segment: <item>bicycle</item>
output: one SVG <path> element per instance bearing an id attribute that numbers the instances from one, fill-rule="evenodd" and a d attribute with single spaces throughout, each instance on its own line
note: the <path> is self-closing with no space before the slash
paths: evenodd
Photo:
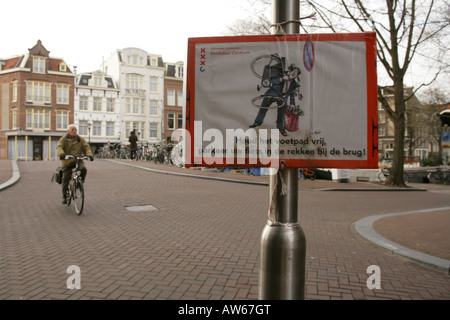
<path id="1" fill-rule="evenodd" d="M 297 97 L 300 101 L 303 98 L 300 92 L 300 69 L 292 65 L 286 70 L 285 58 L 281 57 L 277 54 L 272 54 L 270 55 L 264 55 L 254 58 L 251 64 L 251 70 L 254 76 L 261 80 L 261 83 L 257 85 L 257 90 L 259 91 L 263 88 L 270 89 L 270 94 L 266 93 L 253 98 L 250 103 L 256 108 L 269 109 L 277 109 L 284 106 L 289 106 L 288 97 Z M 273 76 L 271 69 L 276 66 L 281 66 L 282 73 L 279 77 L 283 77 L 286 82 L 290 84 L 292 81 L 295 85 L 283 85 L 282 89 L 277 90 L 271 82 Z M 296 106 L 289 111 L 294 115 L 302 116 L 303 112 L 299 106 Z M 269 106 L 263 106 L 265 101 L 269 101 Z"/>
<path id="2" fill-rule="evenodd" d="M 450 182 L 450 174 L 448 168 L 440 169 L 442 168 L 437 168 L 436 171 L 429 172 L 427 177 L 431 183 L 436 183 L 449 184 Z"/>
<path id="3" fill-rule="evenodd" d="M 379 181 L 384 182 L 391 174 L 391 168 L 386 167 L 384 168 L 380 168 L 379 170 L 378 177 Z M 404 172 L 403 175 L 403 181 L 406 183 L 408 183 L 409 177 L 407 174 L 407 173 Z"/>
<path id="4" fill-rule="evenodd" d="M 90 160 L 90 157 L 84 156 L 86 157 L 81 157 L 66 155 L 65 159 L 76 159 L 76 163 L 74 168 L 72 169 L 71 178 L 69 182 L 68 190 L 66 196 L 67 205 L 70 206 L 72 199 L 74 202 L 75 210 L 78 215 L 81 215 L 84 207 L 84 189 L 83 182 L 81 176 L 81 171 L 79 167 L 80 160 Z"/>
<path id="5" fill-rule="evenodd" d="M 314 181 L 316 177 L 316 173 L 315 171 L 311 169 L 305 168 L 306 169 L 301 169 L 299 170 L 299 174 L 298 179 L 301 180 L 304 178 L 307 178 L 311 180 L 312 181 Z"/>

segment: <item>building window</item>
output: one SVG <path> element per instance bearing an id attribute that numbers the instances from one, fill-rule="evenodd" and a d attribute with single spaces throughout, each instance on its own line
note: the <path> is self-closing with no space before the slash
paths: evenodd
<path id="1" fill-rule="evenodd" d="M 83 136 L 87 136 L 88 134 L 88 121 L 84 120 L 80 120 L 79 123 L 79 135 Z"/>
<path id="2" fill-rule="evenodd" d="M 129 114 L 131 113 L 131 100 L 130 98 L 126 98 L 125 101 L 126 109 L 126 113 Z"/>
<path id="3" fill-rule="evenodd" d="M 114 122 L 108 122 L 110 121 L 106 122 L 106 136 L 109 137 L 113 137 L 114 135 Z"/>
<path id="4" fill-rule="evenodd" d="M 140 100 L 139 102 L 140 99 L 138 99 L 134 98 L 133 101 L 133 114 L 139 114 L 139 104 Z"/>
<path id="5" fill-rule="evenodd" d="M 151 100 L 150 103 L 150 107 L 149 114 L 152 116 L 157 116 L 158 114 L 158 108 L 157 101 L 153 100 Z"/>
<path id="6" fill-rule="evenodd" d="M 139 136 L 139 132 L 140 124 L 139 122 L 133 122 L 133 129 L 136 135 Z"/>
<path id="7" fill-rule="evenodd" d="M 18 86 L 18 82 L 17 80 L 12 82 L 12 102 L 16 102 L 17 100 L 17 94 Z"/>
<path id="8" fill-rule="evenodd" d="M 139 115 L 143 115 L 145 111 L 145 101 L 144 99 L 136 98 L 130 99 L 132 98 L 126 98 L 126 113 L 129 114 Z"/>
<path id="9" fill-rule="evenodd" d="M 145 122 L 141 122 L 140 124 L 140 128 L 139 132 L 143 135 L 139 138 L 142 140 L 145 139 Z"/>
<path id="10" fill-rule="evenodd" d="M 92 135 L 95 136 L 101 136 L 101 121 L 93 121 L 92 131 Z"/>
<path id="11" fill-rule="evenodd" d="M 105 111 L 110 112 L 115 112 L 115 99 L 113 98 L 107 98 L 107 110 Z"/>
<path id="12" fill-rule="evenodd" d="M 177 115 L 178 121 L 178 129 L 182 128 L 183 126 L 183 116 L 181 113 Z"/>
<path id="13" fill-rule="evenodd" d="M 26 100 L 28 103 L 35 104 L 39 104 L 41 105 L 47 103 L 51 103 L 51 87 L 50 83 L 43 82 L 27 81 L 26 86 L 27 84 L 26 93 Z"/>
<path id="14" fill-rule="evenodd" d="M 130 134 L 130 130 L 131 124 L 130 122 L 126 122 L 125 125 L 125 135 L 127 138 L 127 140 Z"/>
<path id="15" fill-rule="evenodd" d="M 127 93 L 134 94 L 144 94 L 143 90 L 143 85 L 144 77 L 140 75 L 134 74 L 127 74 L 126 78 L 126 82 L 127 88 L 126 86 Z"/>
<path id="16" fill-rule="evenodd" d="M 169 113 L 168 116 L 168 123 L 167 121 L 168 128 L 169 130 L 173 130 L 175 129 L 174 125 L 175 127 L 175 115 L 173 113 Z"/>
<path id="17" fill-rule="evenodd" d="M 183 106 L 183 91 L 181 90 L 177 90 L 177 106 Z"/>
<path id="18" fill-rule="evenodd" d="M 28 129 L 37 131 L 50 130 L 50 110 L 42 110 L 28 109 L 26 112 L 26 128 Z"/>
<path id="19" fill-rule="evenodd" d="M 17 118 L 17 112 L 18 112 L 17 108 L 13 108 L 15 109 L 12 109 L 12 129 L 16 129 L 18 127 L 17 122 L 18 121 Z"/>
<path id="20" fill-rule="evenodd" d="M 128 56 L 128 64 L 131 65 L 139 66 L 143 65 L 143 58 L 135 54 Z"/>
<path id="21" fill-rule="evenodd" d="M 69 85 L 65 84 L 57 84 L 57 103 L 62 104 L 69 104 Z"/>
<path id="22" fill-rule="evenodd" d="M 158 92 L 158 78 L 156 77 L 150 77 L 150 91 L 153 92 Z"/>
<path id="23" fill-rule="evenodd" d="M 65 63 L 61 63 L 59 66 L 59 71 L 63 72 L 67 71 L 67 67 Z"/>
<path id="24" fill-rule="evenodd" d="M 56 111 L 56 129 L 59 130 L 66 130 L 68 126 L 69 118 L 69 112 L 67 111 Z"/>
<path id="25" fill-rule="evenodd" d="M 150 123 L 149 130 L 150 128 L 149 133 L 149 138 L 157 138 L 158 130 L 158 123 Z"/>
<path id="26" fill-rule="evenodd" d="M 94 86 L 99 87 L 103 86 L 102 85 L 102 77 L 98 76 L 94 76 Z"/>
<path id="27" fill-rule="evenodd" d="M 38 73 L 45 73 L 45 58 L 43 57 L 34 56 L 33 59 L 33 72 Z"/>
<path id="28" fill-rule="evenodd" d="M 101 112 L 102 110 L 102 98 L 100 97 L 94 97 L 93 106 L 93 111 L 97 112 Z"/>
<path id="29" fill-rule="evenodd" d="M 151 58 L 151 66 L 157 66 L 158 64 L 158 59 L 156 58 Z"/>
<path id="30" fill-rule="evenodd" d="M 171 106 L 175 106 L 175 90 L 173 89 L 167 89 L 167 105 Z"/>
<path id="31" fill-rule="evenodd" d="M 88 111 L 89 101 L 88 102 L 88 97 L 86 96 L 80 96 L 79 105 L 79 110 L 82 111 Z"/>

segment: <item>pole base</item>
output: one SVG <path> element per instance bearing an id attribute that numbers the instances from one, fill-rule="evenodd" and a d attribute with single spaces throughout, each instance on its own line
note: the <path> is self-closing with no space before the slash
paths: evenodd
<path id="1" fill-rule="evenodd" d="M 306 239 L 303 231 L 301 227 L 298 223 L 291 224 L 275 223 L 268 221 L 262 233 L 261 240 L 259 286 L 259 300 L 305 300 L 305 269 L 306 247 Z"/>

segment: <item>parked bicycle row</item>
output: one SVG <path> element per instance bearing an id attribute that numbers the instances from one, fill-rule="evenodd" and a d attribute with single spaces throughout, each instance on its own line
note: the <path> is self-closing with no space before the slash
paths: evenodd
<path id="1" fill-rule="evenodd" d="M 427 183 L 450 184 L 450 171 L 447 165 L 442 168 L 439 168 L 428 170 L 426 176 L 422 176 L 422 181 L 419 182 Z M 392 169 L 389 167 L 379 168 L 378 177 L 379 181 L 383 182 L 387 180 L 391 174 Z M 403 182 L 408 183 L 411 179 L 407 172 L 403 171 Z"/>
<path id="2" fill-rule="evenodd" d="M 162 145 L 158 144 L 156 145 L 138 144 L 135 160 L 146 161 L 153 161 L 154 163 L 158 163 L 170 165 L 174 164 L 171 158 L 171 153 L 174 145 L 172 144 Z M 97 149 L 95 154 L 97 158 L 108 159 L 131 159 L 131 152 L 128 145 L 124 145 L 117 143 L 109 145 L 106 145 L 103 147 Z"/>

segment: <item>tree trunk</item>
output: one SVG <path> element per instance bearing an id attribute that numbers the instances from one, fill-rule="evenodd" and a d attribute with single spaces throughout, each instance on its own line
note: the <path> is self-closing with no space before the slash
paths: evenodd
<path id="1" fill-rule="evenodd" d="M 405 124 L 405 105 L 404 94 L 403 81 L 399 80 L 394 83 L 395 107 L 394 132 L 395 130 L 394 139 L 394 148 L 393 161 L 391 175 L 387 181 L 387 184 L 395 186 L 405 186 L 403 179 L 404 164 Z"/>

